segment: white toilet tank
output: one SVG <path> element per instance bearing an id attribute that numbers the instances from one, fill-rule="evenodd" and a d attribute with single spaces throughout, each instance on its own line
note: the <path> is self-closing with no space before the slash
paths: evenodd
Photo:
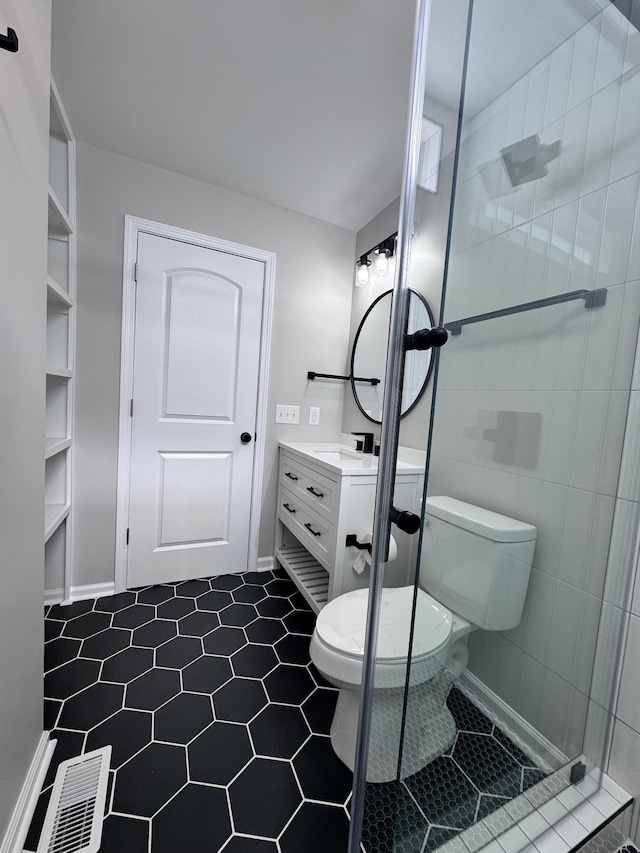
<path id="1" fill-rule="evenodd" d="M 420 570 L 420 585 L 444 605 L 479 627 L 490 630 L 506 630 L 517 626 L 520 622 L 528 585 L 536 538 L 536 527 L 449 497 L 428 497 L 426 504 L 426 517 L 428 521 L 424 534 Z"/>

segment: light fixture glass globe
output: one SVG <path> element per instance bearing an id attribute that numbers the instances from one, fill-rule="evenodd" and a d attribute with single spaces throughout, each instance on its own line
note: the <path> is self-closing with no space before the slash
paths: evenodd
<path id="1" fill-rule="evenodd" d="M 383 277 L 387 275 L 389 271 L 389 254 L 387 250 L 383 250 L 376 253 L 374 264 L 374 274 L 379 277 Z"/>
<path id="2" fill-rule="evenodd" d="M 363 287 L 369 285 L 370 281 L 370 276 L 369 265 L 364 263 L 359 263 L 357 268 L 356 281 L 357 286 Z"/>

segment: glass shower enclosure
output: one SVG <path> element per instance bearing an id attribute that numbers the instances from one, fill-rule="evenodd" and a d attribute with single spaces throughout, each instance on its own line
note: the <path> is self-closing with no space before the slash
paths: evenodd
<path id="1" fill-rule="evenodd" d="M 456 850 L 474 853 L 571 783 L 597 779 L 606 762 L 624 608 L 630 588 L 637 498 L 627 464 L 639 433 L 638 414 L 629 409 L 630 390 L 638 387 L 637 349 L 640 303 L 640 16 L 637 4 L 592 0 L 432 0 L 419 0 L 411 100 L 386 379 L 365 664 L 353 793 L 350 851 L 429 851 L 458 838 Z M 406 507 L 420 516 L 407 609 L 407 654 L 390 669 L 376 651 L 385 627 L 384 558 L 391 522 L 396 461 L 408 448 L 424 460 L 424 488 L 420 506 Z M 409 288 L 425 296 L 449 339 L 436 353 L 432 382 L 418 405 L 400 422 Z M 426 150 L 431 126 L 442 128 L 436 192 Z"/>

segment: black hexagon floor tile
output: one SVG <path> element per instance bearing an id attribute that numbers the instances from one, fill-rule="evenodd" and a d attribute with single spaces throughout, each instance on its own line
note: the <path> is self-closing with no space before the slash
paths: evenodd
<path id="1" fill-rule="evenodd" d="M 247 585 L 235 589 L 232 594 L 234 601 L 241 603 L 250 603 L 255 604 L 266 598 L 267 593 L 263 587 Z"/>
<path id="2" fill-rule="evenodd" d="M 291 634 L 284 637 L 275 644 L 275 650 L 279 660 L 283 663 L 306 665 L 309 661 L 309 639 L 305 636 Z"/>
<path id="3" fill-rule="evenodd" d="M 257 618 L 258 615 L 255 606 L 250 604 L 239 604 L 233 603 L 219 612 L 220 623 L 224 625 L 242 627 L 246 626 Z"/>
<path id="4" fill-rule="evenodd" d="M 309 728 L 299 708 L 284 705 L 268 704 L 249 725 L 250 732 L 257 755 L 291 759 L 308 738 L 310 733 Z"/>
<path id="5" fill-rule="evenodd" d="M 132 592 L 125 592 L 97 599 L 93 610 L 109 613 L 114 613 L 135 603 L 136 599 L 136 594 Z"/>
<path id="6" fill-rule="evenodd" d="M 100 671 L 100 665 L 99 661 L 76 658 L 45 675 L 44 684 L 44 694 L 46 698 L 66 699 L 97 681 Z"/>
<path id="7" fill-rule="evenodd" d="M 182 670 L 183 685 L 185 690 L 197 693 L 213 693 L 230 679 L 233 675 L 230 663 L 227 658 L 206 655 L 197 659 Z"/>
<path id="8" fill-rule="evenodd" d="M 261 643 L 270 645 L 274 643 L 285 635 L 287 631 L 281 620 L 268 618 L 258 618 L 244 629 L 249 640 L 256 643 Z"/>
<path id="9" fill-rule="evenodd" d="M 288 579 L 276 579 L 264 585 L 270 596 L 287 597 L 293 594 L 297 589 L 294 583 Z"/>
<path id="10" fill-rule="evenodd" d="M 202 612 L 198 611 L 188 615 L 178 621 L 178 631 L 180 635 L 200 637 L 204 637 L 217 628 L 220 624 L 218 615 L 212 612 Z"/>
<path id="11" fill-rule="evenodd" d="M 254 756 L 246 726 L 220 722 L 214 722 L 193 741 L 187 748 L 190 778 L 195 781 L 217 785 L 227 785 Z"/>
<path id="12" fill-rule="evenodd" d="M 170 640 L 158 648 L 156 652 L 156 665 L 162 667 L 180 669 L 192 662 L 203 654 L 202 642 L 200 638 L 182 636 L 178 636 Z"/>
<path id="13" fill-rule="evenodd" d="M 174 588 L 167 586 L 153 586 L 140 591 L 137 594 L 137 600 L 139 603 L 156 605 L 160 604 L 169 599 L 174 597 Z"/>
<path id="14" fill-rule="evenodd" d="M 209 582 L 212 590 L 218 590 L 231 591 L 243 585 L 243 576 L 240 574 L 229 574 L 210 578 Z"/>
<path id="15" fill-rule="evenodd" d="M 190 598 L 173 598 L 157 606 L 157 614 L 158 618 L 167 619 L 180 619 L 195 610 L 196 606 L 194 599 Z"/>
<path id="16" fill-rule="evenodd" d="M 156 612 L 153 606 L 141 604 L 135 604 L 120 611 L 113 616 L 113 627 L 136 628 L 149 622 L 155 618 Z"/>
<path id="17" fill-rule="evenodd" d="M 347 816 L 344 809 L 333 806 L 304 802 L 283 834 L 280 843 L 281 853 L 325 853 L 329 851 L 346 851 L 348 842 L 348 832 L 349 826 Z"/>
<path id="18" fill-rule="evenodd" d="M 75 602 L 68 605 L 57 604 L 52 606 L 47 615 L 47 618 L 56 620 L 57 619 L 67 622 L 92 610 L 94 605 L 94 601 L 90 599 Z"/>
<path id="19" fill-rule="evenodd" d="M 147 712 L 129 710 L 125 709 L 118 712 L 103 723 L 94 728 L 87 736 L 86 751 L 94 750 L 110 744 L 112 748 L 111 767 L 117 769 L 134 755 L 150 743 L 152 730 L 152 715 Z"/>
<path id="20" fill-rule="evenodd" d="M 81 641 L 76 639 L 60 637 L 46 644 L 44 650 L 44 668 L 46 673 L 57 667 L 74 659 L 78 655 L 81 645 Z"/>
<path id="21" fill-rule="evenodd" d="M 249 722 L 268 702 L 263 686 L 260 681 L 236 677 L 218 690 L 213 696 L 214 709 L 217 719 L 233 722 Z"/>
<path id="22" fill-rule="evenodd" d="M 145 648 L 128 647 L 104 662 L 101 674 L 101 681 L 127 683 L 153 667 L 154 655 L 153 650 Z"/>
<path id="23" fill-rule="evenodd" d="M 264 617 L 281 618 L 294 610 L 293 606 L 287 598 L 275 598 L 269 597 L 261 601 L 255 605 L 259 614 Z"/>
<path id="24" fill-rule="evenodd" d="M 283 618 L 284 624 L 289 632 L 296 634 L 312 635 L 315 625 L 316 618 L 315 614 L 310 611 L 303 611 L 295 610 Z"/>
<path id="25" fill-rule="evenodd" d="M 131 639 L 131 631 L 129 630 L 114 628 L 109 628 L 83 641 L 81 653 L 83 657 L 104 660 L 121 651 L 130 645 Z"/>
<path id="26" fill-rule="evenodd" d="M 313 733 L 327 735 L 329 734 L 338 696 L 338 691 L 321 688 L 317 688 L 311 695 L 302 705 L 302 710 L 307 721 Z"/>
<path id="27" fill-rule="evenodd" d="M 132 643 L 136 646 L 152 648 L 156 648 L 166 642 L 177 634 L 176 622 L 172 620 L 163 620 L 155 619 L 134 630 Z"/>
<path id="28" fill-rule="evenodd" d="M 45 627 L 44 634 L 45 643 L 50 641 L 60 636 L 65 626 L 64 622 L 57 621 L 46 619 L 44 629 Z"/>
<path id="29" fill-rule="evenodd" d="M 214 612 L 218 612 L 233 603 L 232 595 L 228 592 L 220 591 L 211 591 L 198 598 L 196 605 L 199 610 Z"/>
<path id="30" fill-rule="evenodd" d="M 210 591 L 211 587 L 208 581 L 200 580 L 192 580 L 180 583 L 175 587 L 177 596 L 190 597 L 195 598 Z"/>
<path id="31" fill-rule="evenodd" d="M 273 649 L 264 645 L 248 644 L 232 655 L 231 660 L 234 672 L 237 676 L 244 676 L 256 678 L 261 678 L 271 671 L 278 663 L 278 659 Z"/>
<path id="32" fill-rule="evenodd" d="M 229 786 L 229 796 L 236 832 L 270 838 L 277 838 L 298 808 L 302 799 L 290 763 L 264 758 L 254 758 L 251 762 Z M 261 791 L 261 796 L 256 798 L 256 791 Z"/>
<path id="33" fill-rule="evenodd" d="M 209 633 L 203 640 L 204 649 L 206 653 L 214 655 L 231 655 L 247 643 L 247 637 L 243 629 L 229 626 L 222 626 Z"/>
<path id="34" fill-rule="evenodd" d="M 151 853 L 203 853 L 203 851 L 219 851 L 231 833 L 231 826 L 225 792 L 221 789 L 190 783 L 183 788 L 152 820 Z"/>
<path id="35" fill-rule="evenodd" d="M 491 734 L 494 727 L 491 721 L 457 688 L 453 687 L 450 691 L 447 700 L 447 704 L 453 716 L 459 731 L 465 731 Z"/>
<path id="36" fill-rule="evenodd" d="M 322 736 L 314 735 L 304 744 L 293 760 L 293 764 L 305 798 L 343 806 L 349 796 L 352 786 L 352 774 L 336 755 L 331 745 L 330 738 Z"/>
<path id="37" fill-rule="evenodd" d="M 148 851 L 148 842 L 150 823 L 146 820 L 137 819 L 116 815 L 109 815 L 104 819 L 100 853 L 123 853 L 128 850 L 132 853 L 142 853 Z"/>
<path id="38" fill-rule="evenodd" d="M 58 723 L 61 728 L 88 731 L 112 715 L 122 707 L 124 689 L 122 685 L 102 683 L 96 683 L 65 701 Z"/>
<path id="39" fill-rule="evenodd" d="M 187 780 L 186 769 L 186 756 L 184 747 L 155 743 L 151 743 L 117 771 L 112 808 L 114 812 L 146 817 L 151 817 L 180 790 Z"/>
<path id="40" fill-rule="evenodd" d="M 89 612 L 66 623 L 62 635 L 66 637 L 70 637 L 80 639 L 84 639 L 93 635 L 109 627 L 112 619 L 111 615 L 105 613 L 95 612 Z"/>
<path id="41" fill-rule="evenodd" d="M 181 691 L 180 674 L 174 670 L 154 668 L 128 684 L 126 688 L 125 699 L 125 706 L 129 708 L 152 711 L 162 706 Z"/>
<path id="42" fill-rule="evenodd" d="M 301 705 L 315 689 L 315 684 L 305 667 L 281 664 L 264 679 L 265 686 L 271 702 Z"/>
<path id="43" fill-rule="evenodd" d="M 208 726 L 213 720 L 213 715 L 210 697 L 182 692 L 156 711 L 154 717 L 154 740 L 180 744 L 186 744 L 194 738 Z"/>

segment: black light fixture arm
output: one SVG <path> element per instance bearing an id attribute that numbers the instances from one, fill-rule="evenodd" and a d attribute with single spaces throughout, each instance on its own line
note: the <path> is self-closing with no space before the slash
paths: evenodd
<path id="1" fill-rule="evenodd" d="M 7 28 L 7 35 L 0 35 L 0 48 L 14 53 L 18 51 L 19 45 L 18 37 L 14 29 L 10 28 Z"/>
<path id="2" fill-rule="evenodd" d="M 373 386 L 380 384 L 380 379 L 376 378 L 371 378 L 355 377 L 331 374 L 321 373 L 313 371 L 308 371 L 307 376 L 308 380 L 313 381 L 317 378 L 335 379 L 345 381 L 353 381 L 369 383 Z"/>

